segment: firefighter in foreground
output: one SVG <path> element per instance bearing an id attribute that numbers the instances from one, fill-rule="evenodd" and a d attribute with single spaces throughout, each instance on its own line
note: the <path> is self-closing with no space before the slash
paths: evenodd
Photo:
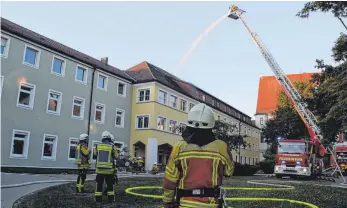
<path id="1" fill-rule="evenodd" d="M 113 142 L 114 138 L 112 134 L 105 130 L 102 134 L 102 144 L 97 144 L 93 152 L 97 156 L 96 163 L 96 189 L 95 196 L 96 202 L 102 202 L 102 198 L 103 186 L 105 180 L 107 186 L 107 190 L 108 202 L 114 202 L 114 192 L 113 188 L 114 174 L 114 161 L 118 156 L 117 150 L 114 146 Z"/>
<path id="2" fill-rule="evenodd" d="M 184 141 L 176 144 L 173 148 L 168 162 L 166 168 L 163 185 L 163 199 L 164 207 L 168 208 L 175 207 L 201 207 L 216 208 L 223 207 L 224 200 L 222 196 L 224 192 L 221 186 L 222 184 L 223 175 L 229 177 L 233 174 L 234 169 L 234 165 L 231 154 L 226 143 L 215 138 L 211 129 L 215 126 L 215 119 L 212 111 L 207 105 L 200 103 L 191 109 L 187 117 L 187 126 L 182 135 Z"/>
<path id="3" fill-rule="evenodd" d="M 88 147 L 88 135 L 86 134 L 81 134 L 79 137 L 79 142 L 76 148 L 75 159 L 74 163 L 77 165 L 78 169 L 78 175 L 76 185 L 76 192 L 79 193 L 85 193 L 84 186 L 85 181 L 86 179 L 87 171 L 90 167 L 90 155 L 91 151 Z"/>

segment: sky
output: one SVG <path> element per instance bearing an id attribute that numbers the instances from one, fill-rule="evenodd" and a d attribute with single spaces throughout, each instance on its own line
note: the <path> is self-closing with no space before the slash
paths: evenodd
<path id="1" fill-rule="evenodd" d="M 230 4 L 234 3 L 247 12 L 243 15 L 249 25 L 259 36 L 275 58 L 285 73 L 318 72 L 314 67 L 316 59 L 322 59 L 329 64 L 333 64 L 331 48 L 339 35 L 344 29 L 340 22 L 331 14 L 318 12 L 313 14 L 307 19 L 300 19 L 294 15 L 303 7 L 305 2 L 1 2 L 1 16 L 18 24 L 98 59 L 107 56 L 110 64 L 118 68 L 125 70 L 143 61 L 149 62 L 176 75 L 182 79 L 190 82 L 252 117 L 256 109 L 259 80 L 261 75 L 274 75 L 267 64 L 241 22 L 226 18 L 203 39 L 178 72 L 176 67 L 194 41 L 211 23 L 227 13 Z"/>

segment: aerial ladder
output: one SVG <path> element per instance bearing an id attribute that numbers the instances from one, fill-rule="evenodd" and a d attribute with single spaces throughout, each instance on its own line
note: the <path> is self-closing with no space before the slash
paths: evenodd
<path id="1" fill-rule="evenodd" d="M 323 138 L 321 130 L 317 124 L 318 122 L 312 112 L 308 109 L 306 104 L 301 96 L 287 77 L 275 59 L 255 32 L 253 32 L 245 20 L 242 15 L 245 12 L 234 5 L 229 7 L 228 17 L 232 19 L 236 20 L 240 19 L 244 25 L 251 36 L 251 37 L 260 50 L 261 53 L 270 67 L 274 74 L 277 80 L 282 87 L 285 93 L 288 97 L 291 102 L 307 128 L 312 142 L 319 146 L 319 154 L 322 158 L 328 151 L 333 155 L 333 159 L 336 165 L 336 159 L 333 153 L 329 147 L 327 149 L 323 146 L 321 142 Z M 347 185 L 340 168 L 339 167 L 333 172 L 339 172 L 343 180 L 343 185 Z"/>

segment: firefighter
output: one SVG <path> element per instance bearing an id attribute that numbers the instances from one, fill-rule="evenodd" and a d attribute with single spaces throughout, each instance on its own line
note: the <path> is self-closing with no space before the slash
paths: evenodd
<path id="1" fill-rule="evenodd" d="M 95 156 L 97 156 L 96 163 L 96 189 L 95 196 L 96 202 L 102 202 L 103 185 L 106 181 L 107 189 L 108 202 L 114 202 L 114 192 L 113 188 L 114 174 L 114 170 L 115 168 L 114 163 L 114 159 L 118 157 L 118 153 L 116 148 L 114 146 L 113 142 L 112 142 L 114 138 L 112 134 L 106 130 L 102 134 L 102 144 L 97 144 L 94 150 Z"/>
<path id="2" fill-rule="evenodd" d="M 140 173 L 143 167 L 144 163 L 144 162 L 141 157 L 138 157 L 136 161 L 138 170 Z"/>
<path id="3" fill-rule="evenodd" d="M 156 162 L 155 161 L 152 167 L 152 172 L 153 174 L 157 174 L 159 171 L 158 167 Z"/>
<path id="4" fill-rule="evenodd" d="M 78 175 L 76 185 L 76 192 L 79 193 L 85 193 L 84 186 L 85 181 L 88 168 L 90 168 L 90 155 L 91 151 L 88 147 L 88 134 L 81 134 L 79 137 L 79 142 L 76 148 L 75 161 L 73 162 L 77 165 L 78 169 Z"/>
<path id="5" fill-rule="evenodd" d="M 187 126 L 182 133 L 183 141 L 176 144 L 173 148 L 166 167 L 163 185 L 163 199 L 164 207 L 206 207 L 213 208 L 223 207 L 223 197 L 219 194 L 224 192 L 221 186 L 222 184 L 223 175 L 229 177 L 234 173 L 234 165 L 231 154 L 226 143 L 215 138 L 211 129 L 215 126 L 215 120 L 213 112 L 207 105 L 200 103 L 192 108 L 189 112 L 187 118 Z"/>

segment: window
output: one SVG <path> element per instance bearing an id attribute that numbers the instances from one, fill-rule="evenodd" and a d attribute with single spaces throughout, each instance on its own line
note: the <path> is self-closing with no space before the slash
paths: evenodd
<path id="1" fill-rule="evenodd" d="M 244 164 L 247 164 L 247 157 L 244 157 Z"/>
<path id="2" fill-rule="evenodd" d="M 2 57 L 7 58 L 9 49 L 10 39 L 9 37 L 1 35 L 1 47 L 0 52 Z"/>
<path id="3" fill-rule="evenodd" d="M 32 84 L 26 83 L 22 83 L 20 87 L 19 88 L 17 100 L 17 106 L 20 107 L 31 109 L 33 109 L 35 96 L 35 92 L 36 86 Z"/>
<path id="4" fill-rule="evenodd" d="M 235 162 L 238 162 L 238 156 L 236 154 L 235 158 Z"/>
<path id="5" fill-rule="evenodd" d="M 248 164 L 251 165 L 251 158 L 249 156 L 248 160 Z"/>
<path id="6" fill-rule="evenodd" d="M 150 99 L 150 89 L 140 89 L 142 90 L 138 90 L 138 101 L 141 102 L 149 101 Z"/>
<path id="7" fill-rule="evenodd" d="M 47 108 L 46 112 L 50 114 L 59 115 L 60 115 L 62 99 L 62 93 L 57 91 L 51 90 L 49 90 L 48 97 Z"/>
<path id="8" fill-rule="evenodd" d="M 28 149 L 29 144 L 30 132 L 26 131 L 17 130 L 13 130 L 12 139 L 11 149 L 10 158 L 18 158 L 27 159 Z"/>
<path id="9" fill-rule="evenodd" d="M 79 141 L 77 138 L 70 138 L 69 141 L 69 148 L 68 155 L 69 153 L 68 158 L 70 160 L 75 160 L 76 152 L 77 145 Z"/>
<path id="10" fill-rule="evenodd" d="M 181 103 L 180 110 L 184 111 L 185 113 L 187 109 L 187 101 L 182 99 L 181 98 Z"/>
<path id="11" fill-rule="evenodd" d="M 193 103 L 190 103 L 189 106 L 189 112 L 195 105 Z"/>
<path id="12" fill-rule="evenodd" d="M 212 99 L 212 106 L 216 105 L 215 104 L 215 100 Z"/>
<path id="13" fill-rule="evenodd" d="M 120 127 L 122 128 L 124 127 L 124 123 L 125 111 L 121 109 L 116 108 L 118 109 L 116 109 L 116 114 L 115 125 L 116 127 Z"/>
<path id="14" fill-rule="evenodd" d="M 255 158 L 252 158 L 252 165 L 255 165 Z"/>
<path id="15" fill-rule="evenodd" d="M 36 68 L 39 68 L 40 52 L 40 50 L 31 46 L 26 45 L 25 47 L 23 60 L 23 64 Z"/>
<path id="16" fill-rule="evenodd" d="M 243 164 L 243 156 L 240 156 L 240 164 Z"/>
<path id="17" fill-rule="evenodd" d="M 263 118 L 260 118 L 260 125 L 264 125 L 264 123 Z"/>
<path id="18" fill-rule="evenodd" d="M 136 128 L 139 129 L 148 129 L 149 127 L 149 116 L 147 115 L 145 116 L 137 116 L 136 119 Z"/>
<path id="19" fill-rule="evenodd" d="M 64 76 L 65 74 L 65 68 L 66 62 L 61 58 L 60 58 L 53 56 L 52 65 L 51 73 L 59 76 Z"/>
<path id="20" fill-rule="evenodd" d="M 98 89 L 102 90 L 107 91 L 107 86 L 108 80 L 107 76 L 103 75 L 99 73 L 98 72 L 98 76 L 97 89 Z"/>
<path id="21" fill-rule="evenodd" d="M 202 95 L 202 100 L 205 101 L 205 97 L 206 99 L 205 95 Z"/>
<path id="22" fill-rule="evenodd" d="M 56 156 L 57 144 L 58 137 L 56 135 L 52 135 L 44 134 L 44 137 L 42 151 L 42 155 L 41 159 L 50 159 L 55 160 Z"/>
<path id="23" fill-rule="evenodd" d="M 219 102 L 217 100 L 217 106 L 219 109 L 220 105 Z"/>
<path id="24" fill-rule="evenodd" d="M 118 85 L 117 92 L 118 95 L 123 96 L 125 97 L 126 95 L 126 84 L 120 81 L 118 81 Z"/>
<path id="25" fill-rule="evenodd" d="M 84 116 L 85 100 L 86 99 L 74 96 L 73 98 L 72 115 L 73 118 L 79 119 L 83 120 Z"/>
<path id="26" fill-rule="evenodd" d="M 96 123 L 103 124 L 105 121 L 105 108 L 106 108 L 104 104 L 99 103 L 95 103 L 95 111 L 94 122 Z"/>
<path id="27" fill-rule="evenodd" d="M 169 122 L 169 126 L 168 128 L 169 132 L 177 134 L 179 134 L 180 131 L 179 128 L 178 122 L 174 120 L 170 120 Z"/>
<path id="28" fill-rule="evenodd" d="M 169 105 L 172 107 L 176 108 L 177 106 L 177 97 L 173 95 L 170 95 L 170 100 Z"/>
<path id="29" fill-rule="evenodd" d="M 81 66 L 77 66 L 76 70 L 75 81 L 85 84 L 87 84 L 88 70 L 85 68 Z"/>
<path id="30" fill-rule="evenodd" d="M 124 142 L 117 141 L 113 143 L 115 144 L 114 145 L 118 152 L 119 157 L 120 155 L 120 154 L 122 151 L 124 146 Z"/>
<path id="31" fill-rule="evenodd" d="M 167 97 L 167 93 L 161 90 L 159 90 L 158 95 L 158 102 L 165 105 L 166 103 Z"/>
<path id="32" fill-rule="evenodd" d="M 159 116 L 157 118 L 157 129 L 165 131 L 166 129 L 166 118 Z"/>

